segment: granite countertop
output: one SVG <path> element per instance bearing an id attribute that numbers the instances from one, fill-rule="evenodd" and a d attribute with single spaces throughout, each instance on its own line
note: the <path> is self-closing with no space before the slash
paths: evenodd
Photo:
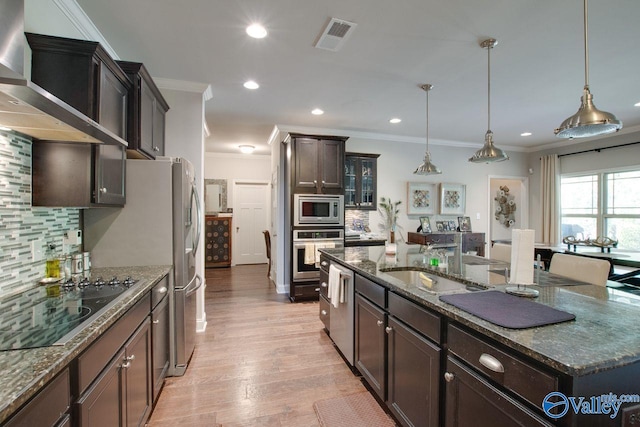
<path id="1" fill-rule="evenodd" d="M 44 385 L 59 373 L 100 335 L 126 312 L 131 307 L 147 293 L 157 282 L 170 272 L 172 266 L 145 266 L 141 267 L 92 268 L 92 275 L 107 277 L 117 276 L 121 277 L 130 276 L 139 280 L 132 288 L 132 292 L 127 292 L 121 295 L 113 306 L 91 322 L 83 330 L 64 345 L 29 349 L 0 351 L 0 410 L 0 424 L 4 422 L 13 412 L 28 400 Z"/>
<path id="2" fill-rule="evenodd" d="M 334 260 L 395 292 L 508 346 L 563 373 L 574 376 L 582 376 L 640 361 L 640 334 L 635 333 L 640 315 L 640 297 L 613 288 L 591 285 L 552 275 L 546 272 L 540 272 L 538 285 L 530 286 L 541 294 L 534 301 L 574 314 L 577 319 L 568 322 L 526 329 L 510 329 L 498 326 L 439 300 L 439 296 L 413 285 L 409 285 L 386 274 L 382 270 L 421 269 L 432 275 L 440 276 L 472 285 L 482 285 L 492 289 L 503 291 L 506 286 L 504 272 L 508 264 L 484 258 L 462 255 L 458 251 L 449 258 L 446 268 L 429 267 L 429 256 L 421 245 L 410 245 L 399 243 L 396 255 L 385 255 L 384 247 L 352 247 L 320 250 Z"/>

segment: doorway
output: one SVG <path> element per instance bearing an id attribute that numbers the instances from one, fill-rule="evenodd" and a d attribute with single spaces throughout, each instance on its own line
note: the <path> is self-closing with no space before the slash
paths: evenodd
<path id="1" fill-rule="evenodd" d="M 529 226 L 528 204 L 529 190 L 529 177 L 517 177 L 489 176 L 489 228 L 488 248 L 491 249 L 491 242 L 499 240 L 511 241 L 512 229 L 527 229 Z"/>
<path id="2" fill-rule="evenodd" d="M 233 185 L 234 239 L 233 252 L 234 265 L 267 263 L 266 251 L 263 230 L 268 229 L 269 219 L 269 182 L 256 181 L 238 181 L 234 180 Z"/>

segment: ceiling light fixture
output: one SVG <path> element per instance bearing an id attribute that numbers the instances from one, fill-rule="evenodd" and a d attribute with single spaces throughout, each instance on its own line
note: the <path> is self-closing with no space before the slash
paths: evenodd
<path id="1" fill-rule="evenodd" d="M 585 83 L 581 100 L 581 104 L 578 110 L 575 114 L 563 121 L 559 128 L 554 130 L 555 135 L 562 138 L 575 138 L 590 137 L 619 131 L 623 127 L 622 122 L 611 113 L 603 111 L 597 109 L 593 103 L 593 97 L 590 91 L 588 82 L 589 78 L 588 70 L 589 66 L 588 57 L 588 19 L 587 0 L 584 0 L 584 31 Z"/>
<path id="2" fill-rule="evenodd" d="M 392 124 L 397 124 L 401 122 L 402 120 L 399 118 L 392 118 L 388 121 Z"/>
<path id="3" fill-rule="evenodd" d="M 246 28 L 246 32 L 250 37 L 260 39 L 266 37 L 267 33 L 266 29 L 260 24 L 256 23 L 250 25 Z"/>
<path id="4" fill-rule="evenodd" d="M 480 46 L 487 49 L 488 59 L 488 77 L 487 81 L 488 93 L 487 101 L 488 109 L 488 129 L 485 135 L 485 142 L 482 148 L 475 153 L 469 160 L 470 162 L 481 163 L 498 162 L 508 160 L 509 158 L 504 151 L 494 146 L 493 141 L 493 133 L 490 129 L 490 50 L 497 45 L 497 40 L 491 38 L 481 42 Z"/>
<path id="5" fill-rule="evenodd" d="M 533 135 L 532 134 L 531 132 L 524 132 L 520 134 L 520 135 L 524 137 L 529 136 Z"/>
<path id="6" fill-rule="evenodd" d="M 252 90 L 258 89 L 260 87 L 258 83 L 252 80 L 248 80 L 250 81 L 247 81 L 242 85 L 246 88 Z"/>
<path id="7" fill-rule="evenodd" d="M 636 103 L 633 105 L 636 107 L 640 107 L 640 102 Z"/>
<path id="8" fill-rule="evenodd" d="M 324 114 L 324 111 L 318 108 L 315 109 L 310 112 L 314 115 L 320 115 Z"/>
<path id="9" fill-rule="evenodd" d="M 438 167 L 431 163 L 431 159 L 429 149 L 429 107 L 428 109 L 429 101 L 429 92 L 434 86 L 430 84 L 423 84 L 418 86 L 426 92 L 426 149 L 424 158 L 423 162 L 414 172 L 414 174 L 421 175 L 426 175 L 441 174 L 442 172 Z"/>
<path id="10" fill-rule="evenodd" d="M 251 145 L 240 145 L 239 148 L 242 153 L 247 154 L 251 154 L 255 149 L 255 147 Z"/>

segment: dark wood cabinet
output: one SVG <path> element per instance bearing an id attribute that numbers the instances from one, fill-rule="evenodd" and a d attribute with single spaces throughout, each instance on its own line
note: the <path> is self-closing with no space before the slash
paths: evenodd
<path id="1" fill-rule="evenodd" d="M 494 427 L 498 426 L 509 427 L 524 427 L 549 426 L 553 425 L 531 411 L 522 404 L 498 389 L 483 378 L 452 357 L 448 357 L 445 375 L 446 392 L 445 401 L 446 406 L 444 427 L 463 427 L 472 425 L 479 427 Z M 527 384 L 534 383 L 535 379 L 530 379 Z"/>
<path id="2" fill-rule="evenodd" d="M 145 66 L 141 63 L 124 61 L 117 61 L 118 65 L 122 68 L 132 82 L 132 88 L 129 99 L 128 133 L 127 131 L 128 141 L 127 154 L 129 158 L 145 158 L 154 159 L 158 156 L 163 156 L 165 147 L 165 116 L 169 106 L 157 87 Z"/>
<path id="3" fill-rule="evenodd" d="M 345 209 L 377 210 L 377 162 L 378 154 L 345 153 L 345 192 L 344 196 Z"/>
<path id="4" fill-rule="evenodd" d="M 169 323 L 170 319 L 168 290 L 166 279 L 155 285 L 152 291 L 151 331 L 152 345 L 152 363 L 153 399 L 154 405 L 158 398 L 168 371 L 170 360 L 170 350 L 169 343 L 170 335 Z M 159 295 L 159 302 L 154 306 L 154 293 Z"/>
<path id="5" fill-rule="evenodd" d="M 126 412 L 126 426 L 131 427 L 135 427 L 144 426 L 151 412 L 152 404 L 152 365 L 151 360 L 152 356 L 150 323 L 148 318 L 133 335 L 125 346 L 125 361 L 122 366 L 125 368 L 125 387 L 126 393 L 124 401 Z"/>
<path id="6" fill-rule="evenodd" d="M 379 396 L 381 400 L 385 400 L 386 396 L 386 335 L 385 331 L 387 318 L 385 311 L 368 300 L 359 294 L 356 294 L 355 301 L 355 366 L 372 389 Z"/>
<path id="7" fill-rule="evenodd" d="M 291 139 L 293 146 L 293 178 L 292 186 L 294 194 L 344 194 L 344 172 L 345 146 L 346 137 L 320 136 L 312 136 L 292 134 Z"/>
<path id="8" fill-rule="evenodd" d="M 70 380 L 69 368 L 66 368 L 40 391 L 16 414 L 3 426 L 8 427 L 40 427 L 61 426 L 70 419 L 69 410 L 71 401 Z"/>
<path id="9" fill-rule="evenodd" d="M 478 256 L 484 257 L 485 253 L 485 233 L 463 232 L 429 233 L 424 233 L 408 232 L 408 242 L 424 245 L 430 245 L 437 248 L 456 247 L 457 236 L 460 239 L 462 252 L 466 253 L 470 251 L 476 251 Z"/>
<path id="10" fill-rule="evenodd" d="M 227 267 L 231 266 L 232 256 L 232 217 L 205 216 L 205 268 L 216 267 Z"/>
<path id="11" fill-rule="evenodd" d="M 32 78 L 34 82 L 123 139 L 127 139 L 127 119 L 129 92 L 132 86 L 130 80 L 99 43 L 93 42 L 27 33 L 26 35 L 32 50 Z M 64 156 L 60 153 L 52 154 L 57 149 L 44 147 L 42 143 L 34 143 L 34 156 L 47 157 L 34 166 L 34 190 L 32 202 L 34 206 L 63 206 L 86 207 L 93 205 L 125 205 L 125 172 L 126 146 L 91 144 L 87 146 L 80 144 L 71 145 L 63 150 L 68 154 L 73 151 L 71 157 Z M 79 176 L 78 167 L 83 174 L 81 182 L 76 180 Z M 70 197 L 67 193 L 71 190 L 76 194 Z M 91 172 L 86 174 L 87 164 Z"/>

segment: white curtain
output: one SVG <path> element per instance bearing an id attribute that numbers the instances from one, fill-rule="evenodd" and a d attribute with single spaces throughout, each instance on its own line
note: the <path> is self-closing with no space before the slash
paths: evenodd
<path id="1" fill-rule="evenodd" d="M 542 221 L 542 241 L 552 246 L 558 245 L 560 236 L 559 230 L 560 226 L 560 173 L 559 160 L 557 154 L 554 154 L 541 157 L 541 199 Z"/>

